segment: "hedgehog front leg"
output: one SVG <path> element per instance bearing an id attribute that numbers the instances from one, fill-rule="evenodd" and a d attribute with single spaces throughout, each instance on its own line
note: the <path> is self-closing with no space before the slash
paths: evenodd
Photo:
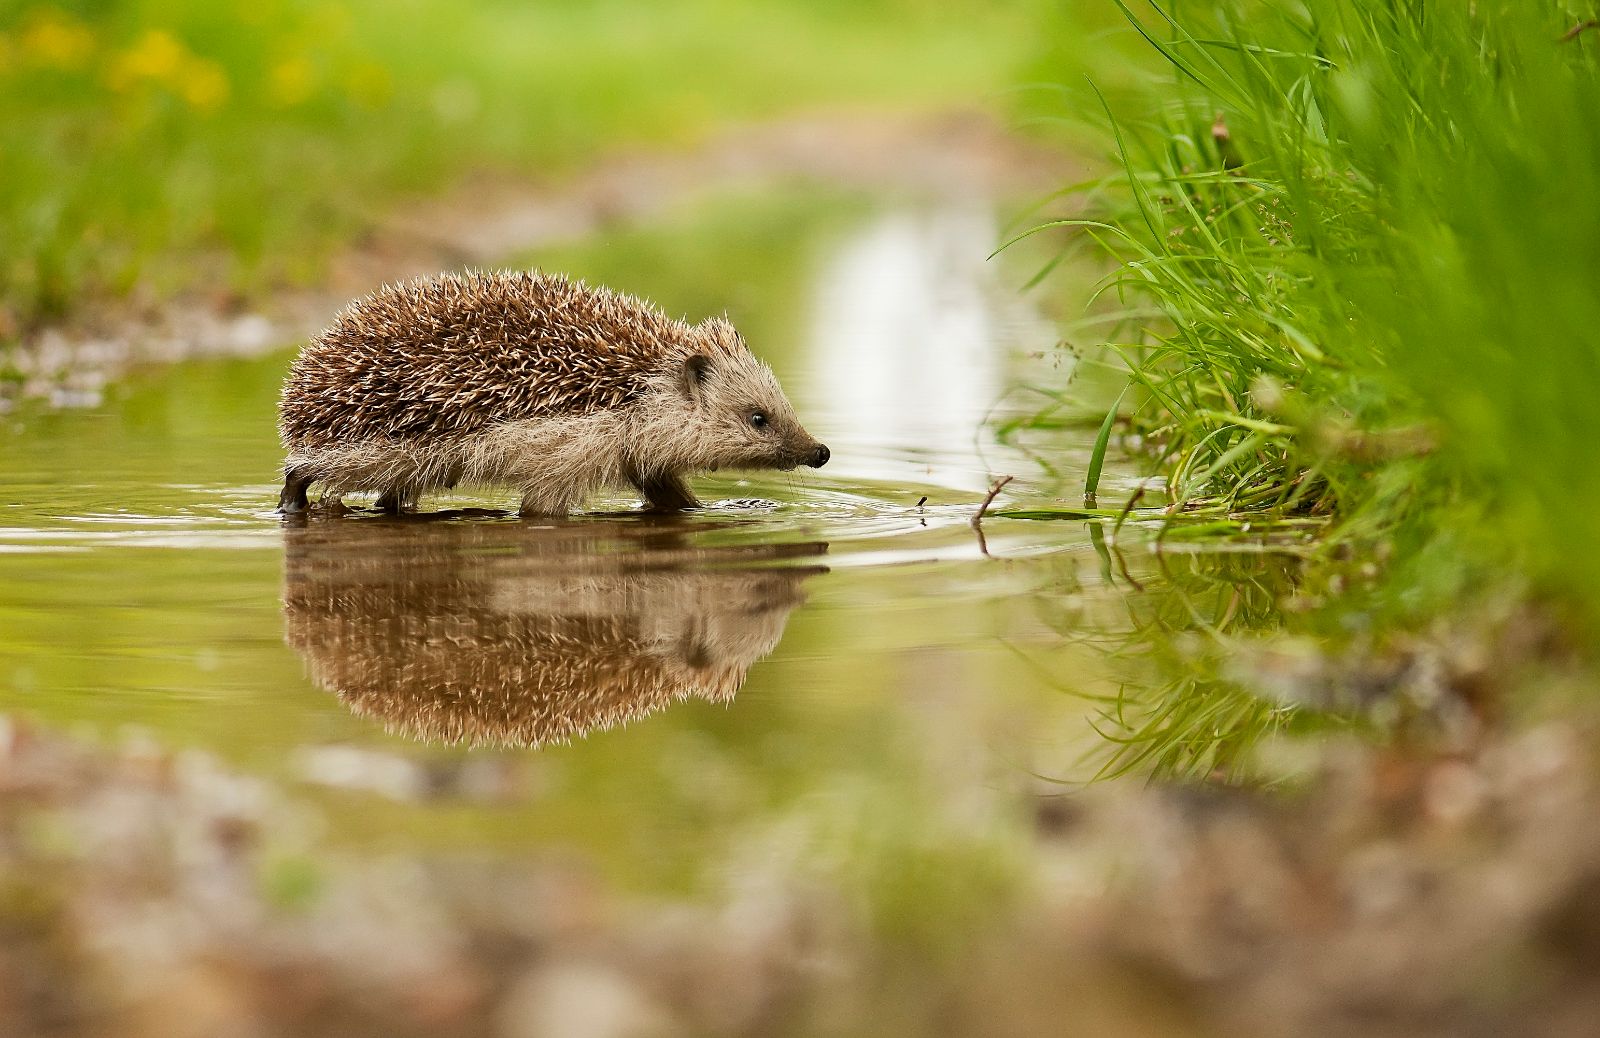
<path id="1" fill-rule="evenodd" d="M 409 509 L 415 509 L 420 501 L 420 492 L 415 488 L 397 485 L 389 487 L 380 494 L 374 506 L 377 510 L 390 515 L 397 515 Z"/>
<path id="2" fill-rule="evenodd" d="M 307 490 L 316 477 L 297 467 L 286 467 L 284 483 L 278 504 L 278 512 L 285 514 L 294 514 L 306 511 L 309 507 Z"/>
<path id="3" fill-rule="evenodd" d="M 631 481 L 644 497 L 649 511 L 662 512 L 680 511 L 699 507 L 700 503 L 680 475 L 665 473 L 644 477 L 636 477 Z"/>

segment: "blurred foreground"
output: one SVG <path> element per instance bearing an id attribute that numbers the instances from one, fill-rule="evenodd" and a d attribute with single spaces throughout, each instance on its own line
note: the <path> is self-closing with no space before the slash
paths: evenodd
<path id="1" fill-rule="evenodd" d="M 97 748 L 7 720 L 0 726 L 1 1028 L 8 1034 L 184 1038 L 226 1034 L 374 1036 L 420 1035 L 599 1036 L 812 1034 L 1173 1036 L 1202 1034 L 1420 1036 L 1474 1033 L 1582 1035 L 1598 1010 L 1595 964 L 1600 953 L 1600 837 L 1589 822 L 1599 795 L 1589 732 L 1554 723 L 1447 758 L 1406 757 L 1348 741 L 1320 752 L 1310 795 L 1280 803 L 1241 791 L 1097 790 L 1067 799 L 1031 796 L 1016 805 L 1033 813 L 1015 898 L 930 950 L 883 939 L 847 884 L 779 854 L 741 868 L 704 898 L 661 901 L 623 897 L 581 862 L 553 853 L 513 861 L 445 851 L 399 857 L 341 852 L 315 802 L 232 772 L 202 752 L 168 753 L 143 743 Z"/>

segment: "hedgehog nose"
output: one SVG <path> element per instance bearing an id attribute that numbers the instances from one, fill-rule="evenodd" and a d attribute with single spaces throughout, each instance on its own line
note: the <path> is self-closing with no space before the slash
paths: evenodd
<path id="1" fill-rule="evenodd" d="M 826 464 L 831 456 L 829 448 L 825 445 L 819 444 L 808 464 L 812 467 L 820 467 Z"/>

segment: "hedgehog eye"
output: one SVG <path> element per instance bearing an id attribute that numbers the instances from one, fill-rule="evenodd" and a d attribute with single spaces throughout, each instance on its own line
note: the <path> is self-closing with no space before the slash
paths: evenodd
<path id="1" fill-rule="evenodd" d="M 750 414 L 749 421 L 752 426 L 758 429 L 762 429 L 766 427 L 769 420 L 766 414 L 760 411 L 755 411 Z"/>

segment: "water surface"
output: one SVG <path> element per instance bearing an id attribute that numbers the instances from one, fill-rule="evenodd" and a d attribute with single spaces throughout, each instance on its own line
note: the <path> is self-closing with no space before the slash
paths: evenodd
<path id="1" fill-rule="evenodd" d="M 430 517 L 277 517 L 273 404 L 290 354 L 194 363 L 135 376 L 92 410 L 7 415 L 0 500 L 0 707 L 111 739 L 148 737 L 207 750 L 251 770 L 307 784 L 348 839 L 396 847 L 527 848 L 582 856 L 615 877 L 650 888 L 697 885 L 752 858 L 850 859 L 852 873 L 870 883 L 873 861 L 928 865 L 946 883 L 982 898 L 1031 824 L 1037 794 L 1089 776 L 1105 761 L 1096 719 L 1145 665 L 1139 632 L 1166 629 L 1175 585 L 1183 609 L 1234 610 L 1245 587 L 1271 612 L 1286 567 L 1260 556 L 1216 566 L 1110 547 L 1104 533 L 1080 523 L 988 519 L 979 538 L 969 519 L 996 474 L 1019 477 L 1007 493 L 1041 500 L 1062 492 L 1043 472 L 1081 473 L 1094 431 L 1056 432 L 1029 451 L 996 442 L 994 424 L 1028 405 L 1007 389 L 1020 381 L 1064 385 L 1072 370 L 1039 357 L 1054 343 L 1050 324 L 1016 288 L 1022 274 L 983 261 L 1000 231 L 992 208 L 963 203 L 763 197 L 732 201 L 661 226 L 518 258 L 646 295 L 693 320 L 725 309 L 777 371 L 807 426 L 834 451 L 819 472 L 697 480 L 706 510 L 686 517 L 645 518 L 620 496 L 566 521 L 520 520 L 494 495 L 430 499 Z M 1107 473 L 1108 491 L 1127 490 L 1136 473 Z"/>

